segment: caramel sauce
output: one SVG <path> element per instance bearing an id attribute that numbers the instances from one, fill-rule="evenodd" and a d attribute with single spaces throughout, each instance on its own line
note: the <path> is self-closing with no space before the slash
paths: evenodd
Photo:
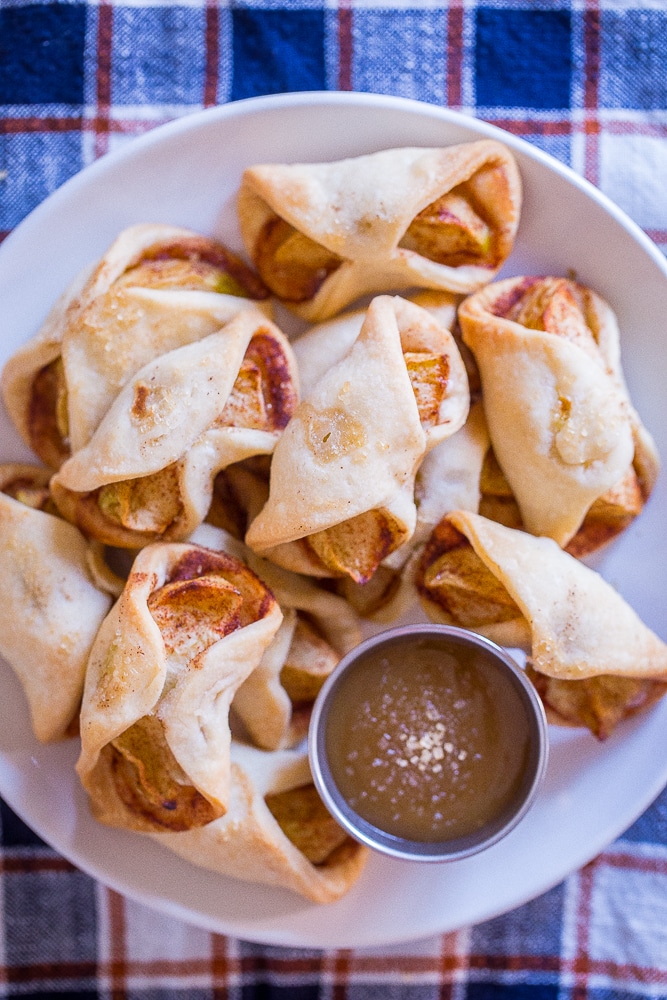
<path id="1" fill-rule="evenodd" d="M 506 673 L 486 651 L 452 643 L 445 648 L 429 638 L 373 649 L 341 677 L 327 720 L 325 740 L 329 768 L 340 793 L 358 815 L 383 832 L 414 841 L 446 841 L 468 836 L 500 818 L 519 792 L 528 770 L 530 747 L 530 722 L 522 694 Z"/>

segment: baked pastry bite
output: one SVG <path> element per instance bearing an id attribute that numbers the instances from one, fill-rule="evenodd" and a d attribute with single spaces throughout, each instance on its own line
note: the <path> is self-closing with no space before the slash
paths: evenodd
<path id="1" fill-rule="evenodd" d="M 194 532 L 190 539 L 218 551 L 224 551 L 248 564 L 276 598 L 283 614 L 281 625 L 259 664 L 237 691 L 232 704 L 233 717 L 241 721 L 245 737 L 258 747 L 272 751 L 295 745 L 306 736 L 313 704 L 322 685 L 342 656 L 362 640 L 358 616 L 343 598 L 322 588 L 317 582 L 284 569 L 260 557 L 241 542 L 222 530 L 205 523 Z"/>
<path id="2" fill-rule="evenodd" d="M 352 347 L 362 328 L 367 311 L 367 306 L 344 312 L 332 319 L 313 325 L 291 342 L 299 369 L 302 398 L 307 397 L 318 382 L 332 366 L 342 360 Z M 406 300 L 422 307 L 445 329 L 452 333 L 455 325 L 457 307 L 463 297 L 447 292 L 420 292 L 403 296 Z M 461 343 L 457 340 L 457 347 L 461 350 Z"/>
<path id="3" fill-rule="evenodd" d="M 435 529 L 422 555 L 417 580 L 423 608 L 432 620 L 472 629 L 502 644 L 528 650 L 532 672 L 545 678 L 535 685 L 564 717 L 576 718 L 588 726 L 591 715 L 590 699 L 614 692 L 616 720 L 652 700 L 667 684 L 667 645 L 643 623 L 623 598 L 598 574 L 564 551 L 551 539 L 512 529 L 470 512 L 456 511 L 445 517 Z M 567 690 L 570 702 L 586 697 L 590 710 L 565 708 Z M 608 735 L 609 723 L 598 731 Z"/>
<path id="4" fill-rule="evenodd" d="M 157 544 L 144 548 L 137 556 L 124 589 L 101 626 L 90 655 L 80 718 L 81 754 L 76 767 L 96 818 L 107 824 L 140 831 L 184 830 L 211 822 L 227 810 L 230 792 L 230 743 L 229 710 L 235 692 L 260 661 L 280 625 L 283 616 L 271 593 L 249 568 L 233 557 L 192 544 Z"/>
<path id="5" fill-rule="evenodd" d="M 168 352 L 141 368 L 123 388 L 86 445 L 66 460 L 51 481 L 51 493 L 62 514 L 92 537 L 110 546 L 137 548 L 157 540 L 179 540 L 187 537 L 208 513 L 216 474 L 227 466 L 253 455 L 271 453 L 297 403 L 298 389 L 296 367 L 288 341 L 274 324 L 253 310 L 239 314 L 218 332 Z"/>
<path id="6" fill-rule="evenodd" d="M 0 547 L 3 553 L 3 567 L 0 576 L 0 652 L 15 672 L 24 690 L 29 705 L 32 727 L 37 739 L 43 742 L 61 739 L 74 733 L 88 656 L 97 632 L 111 604 L 110 596 L 95 585 L 88 569 L 86 540 L 78 530 L 57 516 L 48 489 L 50 470 L 28 464 L 13 463 L 0 466 Z"/>
<path id="7" fill-rule="evenodd" d="M 414 478 L 426 453 L 464 424 L 469 405 L 468 383 L 464 365 L 451 334 L 423 309 L 399 297 L 379 296 L 370 303 L 360 332 L 347 354 L 327 371 L 296 409 L 272 457 L 269 500 L 250 526 L 245 541 L 251 548 L 281 565 L 310 575 L 338 577 L 348 575 L 358 583 L 369 581 L 382 560 L 410 538 L 415 528 Z"/>
<path id="8" fill-rule="evenodd" d="M 254 273 L 221 243 L 186 229 L 159 224 L 141 224 L 124 229 L 97 264 L 86 267 L 57 302 L 38 333 L 8 360 L 2 374 L 2 392 L 7 410 L 23 440 L 47 466 L 58 468 L 72 453 L 87 444 L 111 402 L 134 373 L 158 355 L 211 334 L 240 311 L 251 306 L 268 313 L 268 292 Z"/>
<path id="9" fill-rule="evenodd" d="M 458 309 L 463 339 L 474 354 L 480 373 L 484 405 L 493 450 L 518 506 L 522 523 L 531 534 L 552 536 L 563 548 L 574 538 L 591 506 L 611 491 L 626 491 L 626 479 L 630 477 L 629 490 L 644 499 L 651 492 L 659 466 L 656 448 L 630 402 L 621 369 L 618 325 L 610 307 L 594 291 L 566 278 L 516 277 L 497 282 L 467 298 Z"/>
<path id="10" fill-rule="evenodd" d="M 642 511 L 649 495 L 644 480 L 638 476 L 633 463 L 620 482 L 596 499 L 588 509 L 579 529 L 565 546 L 565 550 L 577 558 L 585 558 L 620 535 Z M 499 466 L 492 448 L 489 448 L 484 458 L 480 481 L 481 496 L 478 512 L 490 519 L 514 528 L 524 529 L 519 508 L 512 491 Z"/>
<path id="11" fill-rule="evenodd" d="M 464 295 L 491 281 L 512 249 L 520 215 L 521 185 L 518 169 L 510 150 L 494 140 L 482 140 L 441 148 L 397 148 L 331 163 L 251 166 L 244 172 L 238 198 L 239 221 L 245 246 L 263 281 L 284 304 L 308 321 L 327 319 L 364 294 L 416 288 L 441 289 Z"/>
<path id="12" fill-rule="evenodd" d="M 234 740 L 231 749 L 231 777 L 229 807 L 225 816 L 199 828 L 180 833 L 154 834 L 158 842 L 194 864 L 231 877 L 286 888 L 316 903 L 332 903 L 349 891 L 361 875 L 368 856 L 368 849 L 348 836 L 324 807 L 312 782 L 306 751 L 297 750 L 262 751 Z"/>
<path id="13" fill-rule="evenodd" d="M 567 680 L 551 677 L 536 671 L 528 659 L 526 670 L 544 705 L 548 721 L 555 725 L 570 727 L 586 727 L 601 741 L 607 739 L 622 721 L 648 709 L 667 693 L 667 680 L 633 677 L 621 677 L 604 674 L 580 680 Z"/>
<path id="14" fill-rule="evenodd" d="M 336 590 L 346 598 L 359 614 L 382 624 L 389 624 L 410 610 L 419 601 L 415 578 L 421 552 L 436 524 L 450 511 L 460 509 L 477 512 L 480 500 L 480 471 L 488 445 L 488 436 L 481 403 L 477 401 L 471 407 L 465 424 L 451 437 L 439 444 L 426 455 L 416 475 L 414 493 L 417 516 L 415 532 L 407 542 L 384 560 L 370 581 L 359 585 L 348 577 L 337 580 Z"/>

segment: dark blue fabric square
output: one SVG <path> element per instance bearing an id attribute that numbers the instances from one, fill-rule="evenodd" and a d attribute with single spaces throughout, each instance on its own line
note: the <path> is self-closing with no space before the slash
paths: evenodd
<path id="1" fill-rule="evenodd" d="M 667 10 L 649 10 L 603 11 L 601 15 L 602 21 L 602 38 L 599 95 L 600 107 L 627 108 L 642 110 L 661 110 L 667 108 Z"/>
<path id="2" fill-rule="evenodd" d="M 82 104 L 84 75 L 83 69 L 86 5 L 70 3 L 54 5 L 30 4 L 25 6 L 0 9 L 0 105 L 35 104 Z"/>
<path id="3" fill-rule="evenodd" d="M 27 860 L 24 870 L 4 874 L 4 893 L 6 912 L 12 915 L 5 928 L 5 945 L 6 963 L 9 967 L 28 966 L 40 966 L 71 961 L 74 957 L 80 963 L 82 986 L 92 987 L 97 951 L 96 920 L 96 883 L 88 876 L 63 866 L 63 870 L 49 870 Z M 86 962 L 89 966 L 90 977 L 87 985 L 84 978 Z"/>
<path id="4" fill-rule="evenodd" d="M 325 68 L 325 41 L 324 12 L 316 10 L 272 10 L 238 9 L 232 11 L 233 49 L 233 73 L 231 101 L 263 94 L 326 89 Z"/>
<path id="5" fill-rule="evenodd" d="M 135 105 L 148 104 L 200 104 L 204 90 L 205 56 L 205 16 L 203 7 L 174 6 L 165 7 L 115 7 L 113 23 L 114 41 L 112 67 L 112 100 L 117 104 Z"/>
<path id="6" fill-rule="evenodd" d="M 491 107 L 550 109 L 564 109 L 570 106 L 570 87 L 572 67 L 571 50 L 571 14 L 565 10 L 505 10 L 480 7 L 476 12 L 476 40 L 475 63 L 476 101 L 478 106 Z"/>
<path id="7" fill-rule="evenodd" d="M 18 817 L 4 801 L 0 800 L 0 841 L 5 848 L 28 846 L 45 846 L 43 841 Z"/>

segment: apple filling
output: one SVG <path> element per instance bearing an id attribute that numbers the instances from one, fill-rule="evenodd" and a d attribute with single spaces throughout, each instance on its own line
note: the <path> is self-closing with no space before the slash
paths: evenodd
<path id="1" fill-rule="evenodd" d="M 546 707 L 554 713 L 558 720 L 567 724 L 586 727 L 600 740 L 606 739 L 620 722 L 639 711 L 643 711 L 667 693 L 667 683 L 649 679 L 603 675 L 577 680 L 556 679 L 537 672 L 528 661 L 527 673 Z"/>
<path id="2" fill-rule="evenodd" d="M 267 297 L 267 290 L 242 260 L 221 244 L 203 237 L 194 236 L 171 243 L 159 243 L 143 252 L 139 260 L 125 271 L 115 284 L 151 288 L 200 290 L 260 300 Z"/>
<path id="3" fill-rule="evenodd" d="M 279 216 L 274 215 L 265 223 L 254 248 L 253 259 L 261 278 L 276 296 L 289 302 L 302 302 L 312 299 L 328 276 L 342 264 L 342 258 L 298 231 Z"/>
<path id="4" fill-rule="evenodd" d="M 324 566 L 336 576 L 347 575 L 356 582 L 362 584 L 370 580 L 382 560 L 407 540 L 407 533 L 400 522 L 386 509 L 380 508 L 367 511 L 323 530 L 307 536 L 305 541 Z"/>
<path id="5" fill-rule="evenodd" d="M 523 618 L 521 611 L 506 589 L 486 566 L 465 536 L 444 518 L 436 527 L 423 553 L 416 581 L 419 592 L 428 602 L 437 604 L 444 610 L 453 623 L 465 628 L 472 629 Z"/>
<path id="6" fill-rule="evenodd" d="M 426 207 L 417 215 L 408 228 L 399 245 L 403 249 L 409 250 L 437 263 L 452 267 L 466 266 L 471 264 L 493 266 L 493 231 L 473 205 L 463 185 L 453 189 Z"/>
<path id="7" fill-rule="evenodd" d="M 267 333 L 260 331 L 251 340 L 230 395 L 220 416 L 216 421 L 216 426 L 230 426 L 271 431 L 283 430 L 296 407 L 297 397 L 287 359 L 276 339 Z"/>
<path id="8" fill-rule="evenodd" d="M 639 479 L 634 468 L 630 467 L 619 483 L 595 500 L 589 509 L 580 528 L 564 549 L 579 559 L 590 554 L 624 531 L 643 509 L 645 500 Z M 480 496 L 479 513 L 483 516 L 509 527 L 520 529 L 524 528 L 519 509 L 511 489 L 501 470 L 494 453 L 490 447 L 484 459 L 480 480 Z"/>
<path id="9" fill-rule="evenodd" d="M 67 397 L 64 369 L 61 356 L 38 370 L 33 380 L 31 388 L 28 416 L 28 432 L 32 449 L 45 464 L 52 468 L 59 468 L 70 455 Z"/>
<path id="10" fill-rule="evenodd" d="M 158 830 L 180 831 L 203 826 L 222 815 L 222 810 L 214 805 L 191 784 L 167 744 L 161 722 L 153 716 L 145 716 L 105 747 L 102 753 L 109 760 L 113 783 L 119 797 L 127 809 L 151 829 Z"/>
<path id="11" fill-rule="evenodd" d="M 305 857 L 314 865 L 322 866 L 333 862 L 335 854 L 350 841 L 348 835 L 335 821 L 322 802 L 314 785 L 308 784 L 277 793 L 271 793 L 265 796 L 265 803 L 284 834 Z"/>

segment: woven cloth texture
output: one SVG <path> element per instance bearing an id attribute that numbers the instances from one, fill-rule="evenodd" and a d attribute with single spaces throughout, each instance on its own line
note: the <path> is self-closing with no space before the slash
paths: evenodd
<path id="1" fill-rule="evenodd" d="M 433 3 L 429 0 L 246 2 L 145 0 L 47 3 L 0 0 L 0 238 L 65 181 L 101 156 L 162 123 L 203 108 L 261 94 L 316 90 L 353 90 L 415 98 L 493 122 L 550 153 L 598 186 L 627 212 L 663 250 L 667 248 L 667 3 L 640 0 L 533 0 Z M 269 947 L 213 934 L 165 916 L 126 899 L 72 867 L 25 826 L 6 805 L 0 804 L 0 997 L 68 997 L 140 1000 L 445 1000 L 632 1000 L 667 997 L 667 792 L 618 841 L 547 894 L 497 919 L 441 936 L 385 948 L 326 951 Z"/>

